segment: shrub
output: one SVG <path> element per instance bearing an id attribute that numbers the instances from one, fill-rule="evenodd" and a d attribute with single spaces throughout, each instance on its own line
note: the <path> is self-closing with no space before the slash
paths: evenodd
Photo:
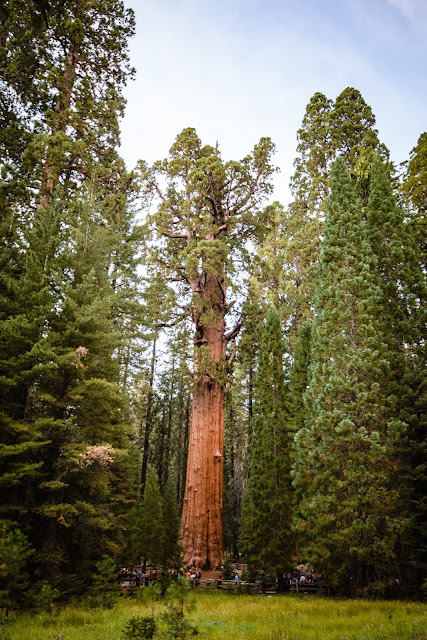
<path id="1" fill-rule="evenodd" d="M 153 638 L 156 628 L 156 623 L 154 617 L 148 616 L 133 616 L 125 625 L 123 632 L 124 634 L 124 638 L 131 640 L 149 640 Z"/>

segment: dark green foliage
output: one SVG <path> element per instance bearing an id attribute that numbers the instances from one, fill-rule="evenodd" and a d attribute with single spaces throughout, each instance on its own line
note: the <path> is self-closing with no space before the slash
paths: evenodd
<path id="1" fill-rule="evenodd" d="M 246 489 L 249 472 L 249 445 L 252 438 L 254 411 L 254 381 L 261 336 L 260 328 L 265 314 L 256 277 L 250 277 L 247 296 L 242 309 L 242 326 L 237 347 L 237 356 L 229 372 L 229 379 L 227 385 L 225 408 L 224 457 L 224 498 L 223 517 L 224 541 L 226 552 L 237 558 L 239 547 L 238 543 L 243 493 Z M 229 352 L 236 349 L 234 344 Z M 269 226 L 266 219 L 266 231 Z M 255 268 L 258 274 L 260 268 Z"/>
<path id="2" fill-rule="evenodd" d="M 367 233 L 373 251 L 377 259 L 377 267 L 382 296 L 382 306 L 384 320 L 392 349 L 402 352 L 404 343 L 412 351 L 420 341 L 420 329 L 425 326 L 425 310 L 422 303 L 426 296 L 424 279 L 411 225 L 406 224 L 403 209 L 398 206 L 389 177 L 387 167 L 379 155 L 375 155 L 372 167 L 369 196 L 366 212 L 367 220 Z"/>
<path id="3" fill-rule="evenodd" d="M 109 608 L 113 606 L 116 599 L 117 587 L 117 564 L 108 556 L 104 555 L 101 560 L 97 562 L 95 566 L 96 572 L 93 577 L 91 590 L 94 597 L 91 602 L 92 606 L 101 606 L 107 608 Z"/>
<path id="4" fill-rule="evenodd" d="M 164 539 L 165 533 L 163 515 L 163 503 L 157 476 L 155 469 L 151 467 L 148 472 L 146 484 L 143 499 L 137 514 L 135 548 L 135 555 L 137 559 L 144 558 L 144 564 L 147 562 L 152 565 L 161 567 L 164 556 Z"/>
<path id="5" fill-rule="evenodd" d="M 164 569 L 174 569 L 178 570 L 181 566 L 181 558 L 180 560 L 181 548 L 179 542 L 179 537 L 180 521 L 176 491 L 176 478 L 172 475 L 170 475 L 167 482 L 163 498 L 163 516 L 164 538 L 163 560 L 162 564 Z"/>
<path id="6" fill-rule="evenodd" d="M 55 611 L 54 604 L 60 595 L 59 590 L 53 587 L 48 581 L 43 581 L 36 585 L 36 591 L 33 597 L 32 602 L 34 608 L 40 612 L 48 612 L 51 617 Z"/>
<path id="7" fill-rule="evenodd" d="M 1 82 L 5 97 L 0 106 L 0 117 L 11 124 L 1 135 L 2 164 L 0 232 L 1 236 L 0 363 L 2 442 L 0 457 L 2 517 L 17 522 L 37 551 L 32 558 L 31 574 L 52 580 L 68 573 L 60 588 L 81 587 L 104 552 L 115 555 L 124 544 L 122 516 L 132 490 L 131 436 L 125 394 L 121 392 L 121 365 L 135 335 L 128 327 L 131 320 L 138 323 L 138 305 L 134 301 L 137 282 L 134 271 L 141 238 L 130 203 L 134 192 L 130 175 L 117 155 L 118 119 L 125 104 L 121 93 L 130 71 L 125 43 L 133 31 L 133 13 L 125 10 L 121 2 L 53 2 L 42 5 L 12 0 L 2 6 L 0 49 Z"/>
<path id="8" fill-rule="evenodd" d="M 331 581 L 345 586 L 354 594 L 368 588 L 382 593 L 397 576 L 396 542 L 404 527 L 398 497 L 390 477 L 397 445 L 404 429 L 404 424 L 393 418 L 393 398 L 389 396 L 390 365 L 385 341 L 380 289 L 377 276 L 377 261 L 367 240 L 364 219 L 343 160 L 339 158 L 334 165 L 331 178 L 331 190 L 320 264 L 321 270 L 317 287 L 316 314 L 312 327 L 312 366 L 307 401 L 310 410 L 304 427 L 296 434 L 296 458 L 294 466 L 294 482 L 300 497 L 297 530 L 305 539 L 305 557 Z"/>
<path id="9" fill-rule="evenodd" d="M 426 438 L 427 428 L 427 379 L 425 358 L 417 357 L 407 364 L 405 372 L 400 382 L 400 418 L 407 424 L 406 437 L 399 452 L 401 457 L 396 484 L 404 502 L 406 513 L 410 519 L 410 525 L 402 542 L 402 552 L 407 584 L 410 589 L 419 588 L 427 575 L 427 442 Z M 413 595 L 414 591 L 409 590 L 409 594 Z"/>
<path id="10" fill-rule="evenodd" d="M 309 384 L 309 369 L 311 358 L 311 323 L 307 322 L 300 326 L 297 335 L 297 339 L 295 344 L 293 361 L 290 373 L 290 394 L 288 406 L 289 406 L 289 431 L 294 434 L 305 425 L 306 409 L 304 402 L 304 397 Z"/>
<path id="11" fill-rule="evenodd" d="M 4 522 L 0 524 L 0 606 L 5 608 L 7 614 L 10 608 L 21 603 L 25 600 L 29 577 L 26 568 L 28 560 L 34 552 L 31 548 L 25 535 L 18 529 L 10 529 Z"/>
<path id="12" fill-rule="evenodd" d="M 117 294 L 110 286 L 108 268 L 111 236 L 96 217 L 112 214 L 104 202 L 82 202 L 78 213 L 68 226 L 68 237 L 73 244 L 65 245 L 64 236 L 45 223 L 59 205 L 41 209 L 32 233 L 31 248 L 27 255 L 25 275 L 15 284 L 19 295 L 15 316 L 3 319 L 2 381 L 6 391 L 1 400 L 1 409 L 7 417 L 3 443 L 7 445 L 1 458 L 3 486 L 9 487 L 8 499 L 3 508 L 8 517 L 24 517 L 38 551 L 36 558 L 42 575 L 53 577 L 65 561 L 70 571 L 101 558 L 100 547 L 115 553 L 121 543 L 121 525 L 117 517 L 123 508 L 123 499 L 130 489 L 129 476 L 130 462 L 128 457 L 129 429 L 124 420 L 124 398 L 119 389 L 120 375 L 119 362 L 113 355 L 125 337 L 120 329 L 121 316 L 117 309 L 126 307 L 124 292 Z M 57 243 L 55 257 L 48 241 L 50 232 L 55 235 Z M 117 277 L 124 281 L 126 276 L 121 269 Z M 22 332 L 27 332 L 28 336 L 24 341 Z"/>
<path id="13" fill-rule="evenodd" d="M 285 385 L 283 365 L 283 347 L 279 317 L 275 308 L 269 307 L 261 341 L 259 363 L 255 386 L 255 408 L 254 431 L 251 446 L 251 456 L 250 475 L 247 493 L 244 497 L 242 516 L 242 546 L 252 570 L 261 568 L 281 574 L 291 567 L 292 535 L 289 528 L 292 521 L 289 448 L 290 444 L 287 424 L 288 418 L 286 406 L 287 389 Z"/>
<path id="14" fill-rule="evenodd" d="M 166 638 L 183 639 L 196 635 L 198 633 L 194 626 L 190 624 L 186 618 L 186 614 L 192 610 L 195 606 L 192 590 L 188 589 L 188 581 L 184 578 L 179 578 L 171 584 L 166 595 L 167 611 L 160 616 L 166 627 L 164 633 Z"/>
<path id="15" fill-rule="evenodd" d="M 227 554 L 224 559 L 223 565 L 222 568 L 223 579 L 228 580 L 229 580 L 233 579 L 234 575 L 231 559 Z"/>
<path id="16" fill-rule="evenodd" d="M 236 558 L 239 550 L 238 540 L 241 514 L 242 495 L 246 486 L 249 468 L 249 442 L 252 430 L 253 402 L 253 377 L 254 371 L 246 368 L 246 363 L 240 363 L 240 359 L 236 359 L 231 368 L 227 387 L 225 403 L 224 456 L 224 489 L 223 512 L 223 531 L 225 552 Z M 251 366 L 255 367 L 255 361 Z"/>
<path id="17" fill-rule="evenodd" d="M 307 106 L 302 125 L 298 132 L 297 158 L 294 163 L 295 171 L 291 181 L 291 187 L 294 198 L 284 219 L 282 237 L 282 260 L 287 277 L 282 279 L 280 290 L 283 307 L 281 312 L 282 318 L 289 325 L 288 342 L 292 352 L 299 325 L 313 318 L 315 287 L 318 271 L 321 242 L 330 188 L 329 181 L 332 164 L 337 154 L 341 155 L 349 171 L 352 183 L 364 206 L 367 204 L 370 172 L 375 152 L 388 160 L 388 151 L 380 142 L 375 127 L 375 117 L 359 92 L 353 88 L 346 88 L 333 102 L 321 93 L 316 93 Z M 392 167 L 387 164 L 389 174 Z"/>
<path id="18" fill-rule="evenodd" d="M 179 639 L 183 639 L 191 637 L 197 634 L 195 629 L 185 618 L 181 610 L 171 609 L 161 615 L 162 620 L 165 624 L 166 628 L 164 632 L 164 637 L 178 640 Z"/>
<path id="19" fill-rule="evenodd" d="M 427 132 L 423 132 L 419 138 L 417 144 L 411 152 L 410 159 L 407 163 L 406 171 L 403 177 L 403 181 L 401 188 L 407 202 L 409 211 L 411 226 L 413 227 L 422 258 L 423 263 L 425 268 L 427 261 L 427 227 L 425 218 L 427 209 Z"/>
<path id="20" fill-rule="evenodd" d="M 123 632 L 123 638 L 131 640 L 150 640 L 154 636 L 156 629 L 156 622 L 153 616 L 133 616 L 125 625 Z"/>
<path id="21" fill-rule="evenodd" d="M 382 310 L 384 321 L 384 336 L 389 348 L 389 358 L 391 365 L 390 388 L 395 398 L 395 412 L 407 425 L 406 437 L 399 449 L 399 459 L 395 469 L 394 479 L 396 490 L 400 493 L 411 526 L 404 536 L 411 540 L 411 545 L 402 545 L 401 562 L 406 569 L 408 583 L 420 583 L 426 565 L 420 560 L 427 541 L 425 528 L 426 516 L 425 495 L 426 442 L 425 437 L 425 395 L 426 379 L 425 358 L 423 345 L 426 320 L 426 287 L 416 243 L 413 224 L 409 223 L 394 196 L 386 168 L 380 158 L 376 157 L 373 164 L 370 182 L 370 192 L 367 210 L 367 224 L 368 236 L 378 262 L 378 280 L 382 293 Z M 415 564 L 419 569 L 414 572 Z"/>

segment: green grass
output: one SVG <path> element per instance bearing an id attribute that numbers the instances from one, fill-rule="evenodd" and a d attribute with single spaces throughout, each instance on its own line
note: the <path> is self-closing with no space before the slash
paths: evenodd
<path id="1" fill-rule="evenodd" d="M 189 615 L 189 620 L 196 625 L 200 633 L 197 637 L 209 640 L 249 640 L 257 638 L 264 640 L 427 640 L 427 605 L 422 603 L 397 601 L 389 602 L 358 600 L 338 600 L 306 596 L 302 597 L 292 595 L 273 597 L 256 595 L 252 596 L 217 592 L 196 592 L 196 607 Z M 23 614 L 18 616 L 9 630 L 11 640 L 52 640 L 58 635 L 63 634 L 61 640 L 120 640 L 125 622 L 133 615 L 148 615 L 151 611 L 143 601 L 131 601 L 121 600 L 113 609 L 107 610 L 70 606 L 61 610 L 53 620 L 49 620 L 47 614 L 31 615 Z M 156 612 L 161 611 L 161 605 L 156 605 Z"/>

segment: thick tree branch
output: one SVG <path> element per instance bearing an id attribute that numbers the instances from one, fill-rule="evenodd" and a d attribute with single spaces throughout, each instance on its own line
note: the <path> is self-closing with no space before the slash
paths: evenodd
<path id="1" fill-rule="evenodd" d="M 241 328 L 242 324 L 242 318 L 240 317 L 238 321 L 231 331 L 225 334 L 224 337 L 227 343 L 237 336 Z"/>
<path id="2" fill-rule="evenodd" d="M 186 234 L 174 234 L 162 231 L 158 231 L 161 235 L 169 238 L 176 239 L 188 239 L 188 235 Z"/>
<path id="3" fill-rule="evenodd" d="M 237 354 L 237 347 L 235 347 L 227 362 L 228 369 L 229 368 L 230 368 Z"/>
<path id="4" fill-rule="evenodd" d="M 167 199 L 163 194 L 160 189 L 157 183 L 158 182 L 154 182 L 154 186 L 157 193 L 160 198 L 164 203 L 165 201 L 166 203 Z"/>

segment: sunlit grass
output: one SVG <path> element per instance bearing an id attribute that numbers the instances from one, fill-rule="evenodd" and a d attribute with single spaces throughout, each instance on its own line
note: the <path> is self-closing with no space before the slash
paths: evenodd
<path id="1" fill-rule="evenodd" d="M 198 629 L 201 637 L 211 640 L 249 640 L 256 638 L 265 640 L 427 640 L 427 604 L 411 602 L 385 602 L 358 600 L 341 600 L 293 595 L 272 597 L 256 595 L 252 596 L 217 592 L 196 592 L 195 596 L 197 605 L 188 618 Z M 150 608 L 142 601 L 127 601 L 123 599 L 112 609 L 107 610 L 68 606 L 52 619 L 46 614 L 18 616 L 10 629 L 11 640 L 51 640 L 62 633 L 62 640 L 120 640 L 125 622 L 133 615 L 149 615 Z M 161 610 L 161 605 L 156 605 L 157 612 Z"/>

